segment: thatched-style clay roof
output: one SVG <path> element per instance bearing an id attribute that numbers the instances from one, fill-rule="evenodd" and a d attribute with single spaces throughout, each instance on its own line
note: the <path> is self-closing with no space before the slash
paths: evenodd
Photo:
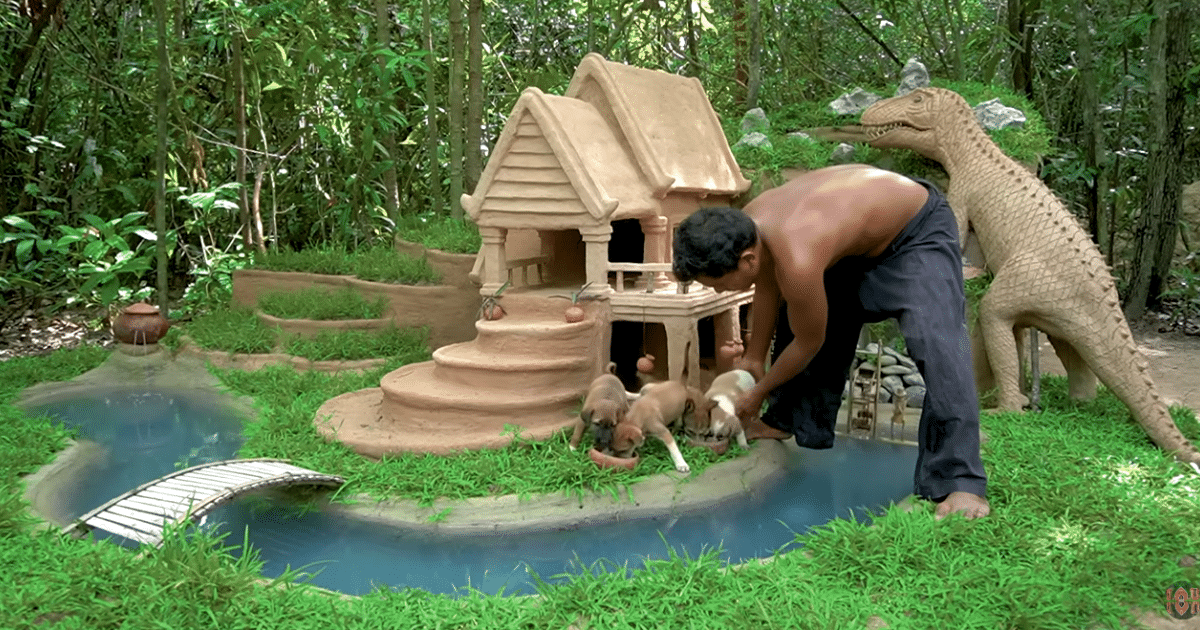
<path id="1" fill-rule="evenodd" d="M 748 189 L 751 183 L 743 177 L 733 156 L 718 119 L 698 79 L 608 61 L 596 53 L 589 53 L 579 64 L 565 95 L 593 103 L 609 122 L 619 127 L 621 136 L 628 144 L 640 169 L 659 198 L 672 191 L 736 195 Z"/>
<path id="2" fill-rule="evenodd" d="M 486 214 L 493 212 L 507 214 L 510 226 L 515 215 L 590 215 L 576 219 L 591 223 L 623 218 L 654 215 L 657 208 L 651 189 L 613 129 L 592 105 L 581 100 L 545 94 L 537 88 L 531 87 L 524 90 L 514 107 L 488 161 L 474 194 L 462 196 L 464 209 L 477 224 L 486 225 L 490 223 Z"/>

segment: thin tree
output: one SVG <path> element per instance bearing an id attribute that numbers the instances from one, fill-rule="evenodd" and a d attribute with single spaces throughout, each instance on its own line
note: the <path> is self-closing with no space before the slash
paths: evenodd
<path id="1" fill-rule="evenodd" d="M 162 317 L 168 317 L 168 279 L 166 243 L 166 207 L 165 184 L 167 156 L 168 102 L 170 91 L 169 55 L 167 47 L 166 23 L 167 23 L 165 0 L 154 0 L 158 58 L 156 100 L 156 166 L 155 213 L 157 278 L 157 300 Z"/>
<path id="2" fill-rule="evenodd" d="M 1015 91 L 1033 99 L 1033 42 L 1034 28 L 1030 23 L 1040 7 L 1041 0 L 1007 0 L 1007 23 L 1012 51 L 1012 84 Z"/>
<path id="3" fill-rule="evenodd" d="M 761 63 L 763 42 L 762 33 L 762 24 L 759 0 L 746 0 L 750 35 L 749 40 L 746 102 L 745 106 L 747 110 L 756 108 L 762 81 Z"/>
<path id="4" fill-rule="evenodd" d="M 1153 20 L 1151 24 L 1148 63 L 1150 67 L 1149 91 L 1151 95 L 1148 173 L 1145 199 L 1138 223 L 1130 286 L 1125 307 L 1126 316 L 1131 319 L 1141 316 L 1148 307 L 1156 306 L 1165 286 L 1176 241 L 1183 179 L 1184 144 L 1178 140 L 1185 137 L 1184 109 L 1188 96 L 1186 89 L 1192 14 L 1195 10 L 1191 3 L 1168 0 L 1153 0 Z"/>
<path id="5" fill-rule="evenodd" d="M 392 109 L 391 99 L 383 98 L 385 113 L 381 122 L 382 131 L 380 142 L 386 154 L 385 158 L 389 165 L 383 172 L 384 194 L 383 204 L 385 212 L 394 225 L 399 221 L 399 199 L 396 164 L 396 139 L 395 126 L 388 115 Z M 377 59 L 381 72 L 381 76 L 391 76 L 387 69 L 387 57 L 381 53 L 390 49 L 391 21 L 389 15 L 387 0 L 375 0 L 376 33 L 377 43 L 381 52 Z M 390 94 L 391 85 L 382 85 L 378 87 L 383 95 Z"/>
<path id="6" fill-rule="evenodd" d="M 461 198 L 463 190 L 463 83 L 465 48 L 465 42 L 463 22 L 462 0 L 449 0 L 450 26 L 450 62 L 448 106 L 448 126 L 450 157 L 449 172 L 449 182 L 451 213 L 452 218 L 459 219 L 463 216 Z"/>
<path id="7" fill-rule="evenodd" d="M 439 134 L 436 68 L 437 67 L 433 36 L 431 12 L 431 0 L 422 0 L 422 37 L 426 55 L 425 59 L 427 67 L 425 81 L 426 137 L 426 149 L 428 156 L 429 203 L 431 208 L 440 211 L 444 206 L 444 199 L 442 193 L 441 159 L 439 154 L 440 138 Z"/>
<path id="8" fill-rule="evenodd" d="M 484 100 L 483 91 L 482 60 L 482 14 L 483 0 L 469 0 L 468 5 L 468 106 L 465 127 L 465 178 L 466 188 L 473 191 L 480 177 L 482 168 L 482 144 Z"/>
<path id="9" fill-rule="evenodd" d="M 1108 217 L 1101 210 L 1100 198 L 1101 184 L 1104 175 L 1101 171 L 1101 149 L 1100 137 L 1101 131 L 1097 115 L 1100 107 L 1096 73 L 1093 40 L 1091 32 L 1091 11 L 1086 0 L 1076 0 L 1075 13 L 1076 39 L 1076 57 L 1079 74 L 1079 87 L 1077 104 L 1072 109 L 1079 114 L 1079 131 L 1084 163 L 1089 176 L 1086 180 L 1083 201 L 1090 231 L 1097 244 L 1107 243 Z"/>

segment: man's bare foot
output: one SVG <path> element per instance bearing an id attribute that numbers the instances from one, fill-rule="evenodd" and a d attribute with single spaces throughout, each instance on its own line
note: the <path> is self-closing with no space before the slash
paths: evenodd
<path id="1" fill-rule="evenodd" d="M 757 419 L 753 419 L 748 421 L 743 422 L 743 428 L 745 432 L 745 436 L 747 440 L 767 439 L 784 440 L 791 438 L 792 434 L 773 428 Z"/>
<path id="2" fill-rule="evenodd" d="M 990 513 L 990 507 L 985 498 L 963 491 L 956 491 L 946 496 L 936 509 L 936 519 L 940 520 L 953 513 L 961 513 L 965 518 L 970 519 L 980 518 L 986 516 Z"/>

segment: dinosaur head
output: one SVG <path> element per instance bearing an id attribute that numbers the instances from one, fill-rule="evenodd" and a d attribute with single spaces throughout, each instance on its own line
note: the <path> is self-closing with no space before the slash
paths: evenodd
<path id="1" fill-rule="evenodd" d="M 939 88 L 918 88 L 906 94 L 876 102 L 864 111 L 861 116 L 862 131 L 866 133 L 868 145 L 880 148 L 908 148 L 934 160 L 944 161 L 945 149 L 942 145 L 963 111 L 967 112 L 966 120 L 974 122 L 974 116 L 965 100 L 956 92 Z"/>

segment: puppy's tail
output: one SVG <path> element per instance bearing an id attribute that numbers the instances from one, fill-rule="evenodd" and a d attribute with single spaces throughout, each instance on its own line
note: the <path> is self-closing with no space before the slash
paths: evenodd
<path id="1" fill-rule="evenodd" d="M 606 367 L 606 372 L 610 374 L 616 375 L 617 365 L 615 362 L 610 361 Z"/>

